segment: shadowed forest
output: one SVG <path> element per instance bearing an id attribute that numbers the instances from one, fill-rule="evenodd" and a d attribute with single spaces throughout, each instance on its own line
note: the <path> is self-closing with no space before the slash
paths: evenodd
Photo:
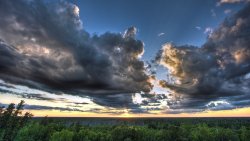
<path id="1" fill-rule="evenodd" d="M 32 114 L 27 112 L 23 114 L 24 101 L 22 101 L 16 105 L 12 103 L 7 107 L 1 107 L 0 112 L 0 140 L 3 141 L 249 141 L 250 137 L 250 118 L 82 118 L 50 118 L 46 117 L 42 118 L 32 118 Z"/>

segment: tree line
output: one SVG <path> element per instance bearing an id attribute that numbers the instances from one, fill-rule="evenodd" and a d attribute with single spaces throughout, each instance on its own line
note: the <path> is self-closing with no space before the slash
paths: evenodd
<path id="1" fill-rule="evenodd" d="M 231 122 L 232 126 L 221 126 L 213 124 L 211 125 L 204 122 L 193 124 L 183 122 L 183 123 L 168 123 L 160 122 L 162 123 L 151 121 L 147 122 L 143 125 L 128 125 L 124 124 L 112 125 L 96 125 L 94 126 L 82 125 L 78 122 L 75 122 L 69 125 L 64 122 L 56 121 L 46 117 L 40 120 L 32 120 L 32 114 L 27 112 L 22 114 L 23 107 L 24 105 L 24 101 L 21 101 L 16 107 L 13 103 L 6 107 L 0 107 L 0 141 L 250 141 L 250 127 L 247 123 L 246 125 L 242 124 L 238 126 L 238 122 Z M 233 124 L 237 124 L 237 125 L 233 126 Z"/>

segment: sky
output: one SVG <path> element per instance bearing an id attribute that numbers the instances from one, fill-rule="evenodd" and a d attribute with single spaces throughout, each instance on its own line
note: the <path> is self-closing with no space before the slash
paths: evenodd
<path id="1" fill-rule="evenodd" d="M 80 1 L 76 0 L 18 0 L 0 1 L 0 106 L 6 106 L 10 103 L 17 103 L 21 100 L 26 101 L 25 110 L 32 112 L 35 116 L 76 117 L 201 117 L 213 117 L 250 116 L 250 8 L 249 0 L 140 0 L 84 0 Z"/>

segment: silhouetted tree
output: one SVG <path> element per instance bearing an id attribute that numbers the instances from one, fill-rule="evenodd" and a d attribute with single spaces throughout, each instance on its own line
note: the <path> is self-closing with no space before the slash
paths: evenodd
<path id="1" fill-rule="evenodd" d="M 31 113 L 27 112 L 23 115 L 22 116 L 23 105 L 24 107 L 24 102 L 23 100 L 16 106 L 16 108 L 14 103 L 11 103 L 6 109 L 4 108 L 1 109 L 0 127 L 2 133 L 1 134 L 1 139 L 4 141 L 12 141 L 16 135 L 19 129 L 22 128 L 33 115 Z"/>

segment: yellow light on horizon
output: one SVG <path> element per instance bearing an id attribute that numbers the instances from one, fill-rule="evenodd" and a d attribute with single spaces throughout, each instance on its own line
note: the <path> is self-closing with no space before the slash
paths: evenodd
<path id="1" fill-rule="evenodd" d="M 70 111 L 50 110 L 25 110 L 31 112 L 34 116 L 35 117 L 42 117 L 46 116 L 51 117 L 115 117 L 120 118 L 124 117 L 124 118 L 143 117 L 188 117 L 250 117 L 250 107 L 246 107 L 248 108 L 241 108 L 230 110 L 212 111 L 208 111 L 197 113 L 189 113 L 171 114 L 155 113 L 149 114 L 143 113 L 137 114 L 129 113 L 127 109 L 123 110 L 127 112 L 125 112 L 122 114 L 114 114 L 98 113 L 84 112 Z"/>

